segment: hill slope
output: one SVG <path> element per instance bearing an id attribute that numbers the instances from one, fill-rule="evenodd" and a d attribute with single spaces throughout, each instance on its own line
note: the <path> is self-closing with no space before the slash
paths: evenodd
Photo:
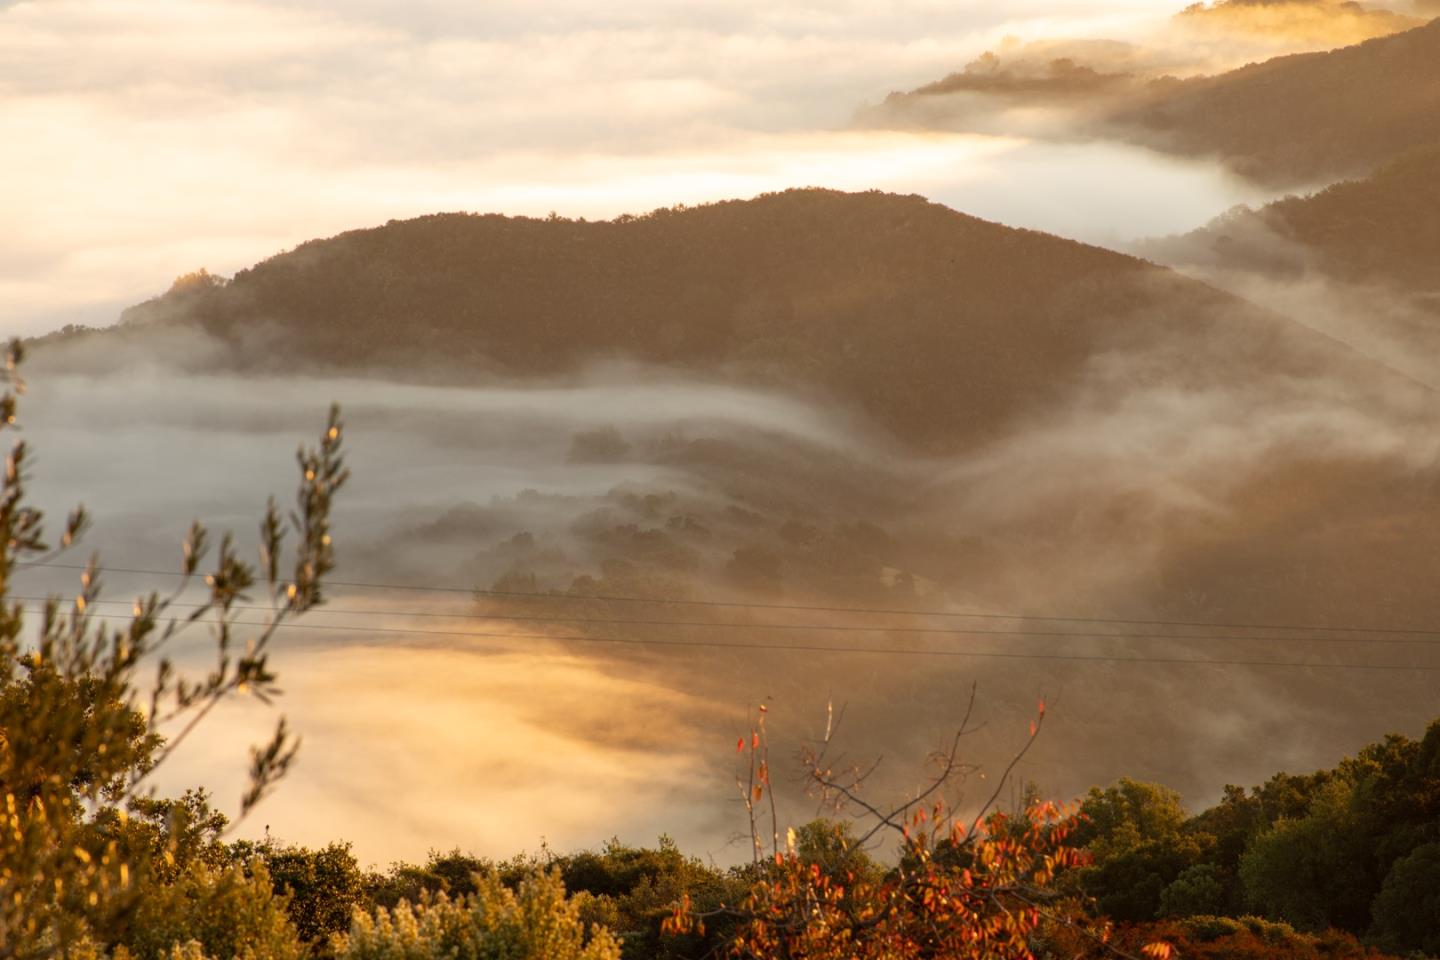
<path id="1" fill-rule="evenodd" d="M 1000 55 L 988 53 L 959 72 L 905 93 L 892 93 L 882 105 L 861 114 L 874 122 L 1012 134 L 1018 129 L 1048 137 L 1114 137 L 1188 157 L 1215 156 L 1247 178 L 1274 186 L 1317 183 L 1363 174 L 1408 151 L 1440 142 L 1440 19 L 1343 48 L 1277 57 L 1219 74 L 1179 79 L 1140 46 L 1095 41 L 1029 45 Z M 1291 5 L 1232 1 L 1213 8 L 1197 8 L 1176 18 L 1182 24 L 1257 13 L 1287 17 Z M 1347 4 L 1332 8 L 1348 14 Z"/>
<path id="2" fill-rule="evenodd" d="M 1163 150 L 1188 155 L 1218 155 L 1247 177 L 1274 184 L 1312 182 L 1365 172 L 1416 147 L 1440 143 L 1440 19 L 1416 29 L 1333 51 L 1281 57 L 1212 77 L 1158 84 L 1144 103 L 1118 112 L 1109 122 L 1126 135 Z"/>
<path id="3" fill-rule="evenodd" d="M 1176 381 L 1310 374 L 1352 361 L 1326 340 L 1194 281 L 1120 254 L 968 217 L 916 197 L 806 190 L 605 222 L 441 214 L 312 242 L 239 273 L 231 283 L 190 286 L 131 311 L 120 336 L 150 336 L 176 326 L 202 329 L 232 345 L 224 362 L 254 368 L 437 369 L 453 377 L 560 375 L 611 355 L 808 391 L 844 401 L 919 449 L 956 449 L 992 437 L 1011 419 L 1050 406 L 1072 388 L 1097 353 L 1149 346 L 1187 356 Z"/>
<path id="4" fill-rule="evenodd" d="M 1146 251 L 1165 261 L 1186 261 L 1226 269 L 1286 275 L 1312 270 L 1348 283 L 1385 283 L 1421 296 L 1440 296 L 1440 162 L 1439 146 L 1411 152 L 1364 179 L 1339 183 L 1312 195 L 1288 197 L 1257 210 L 1241 208 L 1188 235 L 1152 243 Z"/>

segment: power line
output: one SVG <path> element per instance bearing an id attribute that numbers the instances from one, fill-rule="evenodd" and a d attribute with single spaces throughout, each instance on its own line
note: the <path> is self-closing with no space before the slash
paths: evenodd
<path id="1" fill-rule="evenodd" d="M 327 605 L 310 611 L 312 615 L 404 617 L 568 624 L 587 624 L 714 628 L 745 630 L 786 630 L 958 636 L 1008 636 L 1030 638 L 1068 638 L 1089 640 L 1120 639 L 1159 641 L 1365 643 L 1440 646 L 1440 638 L 1430 637 L 1375 638 L 1369 637 L 1341 637 L 1176 634 L 1095 633 L 1069 631 L 970 629 L 892 625 L 871 625 L 792 623 L 749 623 L 730 621 L 671 620 L 494 614 L 486 612 L 460 613 L 335 608 Z M 232 610 L 267 612 L 273 608 L 262 605 L 231 605 Z M 131 601 L 102 599 L 89 602 L 99 605 L 129 605 Z M 18 596 L 14 600 L 42 603 L 49 598 Z M 207 606 L 201 603 L 175 603 L 177 607 L 196 608 Z"/>
<path id="2" fill-rule="evenodd" d="M 997 612 L 968 612 L 895 608 L 870 608 L 693 599 L 670 597 L 642 597 L 618 595 L 549 593 L 538 591 L 504 591 L 453 586 L 413 585 L 371 582 L 338 581 L 326 579 L 327 585 L 346 588 L 460 594 L 481 597 L 554 601 L 589 601 L 833 613 L 1003 620 L 1021 620 L 1118 625 L 1207 628 L 1213 629 L 1311 631 L 1440 637 L 1440 629 L 1339 626 L 1325 626 L 1313 624 L 1290 624 L 1090 617 Z M 101 566 L 99 572 L 175 577 L 185 576 L 176 571 Z M 26 568 L 89 569 L 85 564 L 33 563 Z"/>
<path id="3" fill-rule="evenodd" d="M 394 635 L 437 636 L 450 638 L 527 640 L 644 646 L 695 647 L 718 649 L 815 652 L 903 656 L 1112 663 L 1139 663 L 1159 665 L 1230 666 L 1306 669 L 1339 669 L 1364 671 L 1440 673 L 1440 666 L 1360 663 L 1326 663 L 1262 660 L 1138 657 L 1068 654 L 1035 654 L 995 651 L 924 650 L 911 648 L 865 647 L 811 644 L 705 641 L 692 641 L 663 638 L 627 638 L 484 632 L 423 630 L 398 628 L 376 628 L 307 624 L 284 624 L 279 629 L 353 632 Z M 129 621 L 129 617 L 112 614 L 88 614 L 95 619 Z M 268 622 L 230 621 L 232 626 L 268 627 Z M 198 620 L 192 622 L 215 624 L 215 620 Z"/>

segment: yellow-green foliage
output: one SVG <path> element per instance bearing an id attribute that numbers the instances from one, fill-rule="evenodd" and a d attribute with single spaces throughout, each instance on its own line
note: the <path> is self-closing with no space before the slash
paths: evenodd
<path id="1" fill-rule="evenodd" d="M 135 960 L 135 956 L 123 945 L 117 947 L 108 954 L 87 937 L 73 944 L 63 952 L 64 960 Z M 194 939 L 183 943 L 176 943 L 167 951 L 162 951 L 157 955 L 159 960 L 216 960 L 207 956 L 203 945 Z M 256 955 L 253 949 L 248 949 L 240 956 L 245 960 L 266 960 L 266 958 Z"/>
<path id="2" fill-rule="evenodd" d="M 558 872 L 537 873 L 521 881 L 517 890 L 511 891 L 493 871 L 477 877 L 478 892 L 455 901 L 442 894 L 415 905 L 403 901 L 392 910 L 379 909 L 373 917 L 357 911 L 349 934 L 335 938 L 335 953 L 339 960 L 487 960 L 620 960 L 620 946 L 612 934 L 600 926 L 590 928 L 588 941 L 578 901 L 567 898 Z"/>
<path id="3" fill-rule="evenodd" d="M 231 960 L 235 958 L 262 960 L 300 960 L 308 954 L 287 917 L 285 897 L 274 893 L 272 881 L 262 862 L 256 859 L 248 872 L 236 866 L 219 872 L 199 864 L 173 883 L 151 887 L 142 899 L 126 946 L 135 960 Z"/>

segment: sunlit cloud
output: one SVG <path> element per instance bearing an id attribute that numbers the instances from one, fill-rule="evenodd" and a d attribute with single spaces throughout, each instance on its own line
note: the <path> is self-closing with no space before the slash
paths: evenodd
<path id="1" fill-rule="evenodd" d="M 390 219 L 452 209 L 598 217 L 803 185 L 910 190 L 946 179 L 972 179 L 980 162 L 1015 146 L 963 138 L 868 136 L 845 132 L 858 105 L 946 72 L 1008 33 L 1077 35 L 1128 30 L 1157 16 L 1157 4 L 1117 0 L 1100 9 L 1071 0 L 997 5 L 910 0 L 880 8 L 868 3 L 640 3 L 617 10 L 563 0 L 475 5 L 434 0 L 402 6 L 372 2 L 279 4 L 262 0 L 29 0 L 0 7 L 0 142 L 0 172 L 11 185 L 0 253 L 0 333 L 38 332 L 68 321 L 113 321 L 120 306 L 162 290 L 175 275 L 203 266 L 226 273 L 304 240 Z"/>
<path id="2" fill-rule="evenodd" d="M 271 834 L 289 841 L 321 846 L 337 837 L 358 838 L 367 862 L 383 865 L 395 859 L 420 859 L 442 837 L 469 850 L 502 858 L 547 842 L 559 849 L 601 845 L 614 832 L 651 842 L 662 828 L 697 845 L 715 847 L 715 804 L 695 802 L 715 790 L 713 780 L 692 741 L 705 706 L 648 678 L 609 676 L 600 663 L 570 657 L 536 642 L 487 642 L 470 650 L 418 648 L 390 641 L 378 647 L 357 641 L 287 652 L 282 706 L 305 737 L 299 763 L 274 802 L 265 805 L 240 829 L 243 836 Z M 277 715 L 254 702 L 238 702 L 221 711 L 179 754 L 165 785 L 177 790 L 198 781 L 208 784 L 221 808 L 233 813 L 248 745 L 265 738 Z M 668 809 L 663 827 L 656 827 L 655 809 Z"/>

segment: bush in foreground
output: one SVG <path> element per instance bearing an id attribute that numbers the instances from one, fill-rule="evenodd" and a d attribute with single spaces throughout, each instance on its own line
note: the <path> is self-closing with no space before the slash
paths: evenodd
<path id="1" fill-rule="evenodd" d="M 576 899 L 567 899 L 559 873 L 537 873 L 523 880 L 515 891 L 506 887 L 494 871 L 476 878 L 477 892 L 455 900 L 442 893 L 413 904 L 402 902 L 392 909 L 379 908 L 373 916 L 357 911 L 349 933 L 336 937 L 334 951 L 341 960 L 606 960 L 620 960 L 620 946 L 611 933 L 595 925 L 587 931 Z"/>

